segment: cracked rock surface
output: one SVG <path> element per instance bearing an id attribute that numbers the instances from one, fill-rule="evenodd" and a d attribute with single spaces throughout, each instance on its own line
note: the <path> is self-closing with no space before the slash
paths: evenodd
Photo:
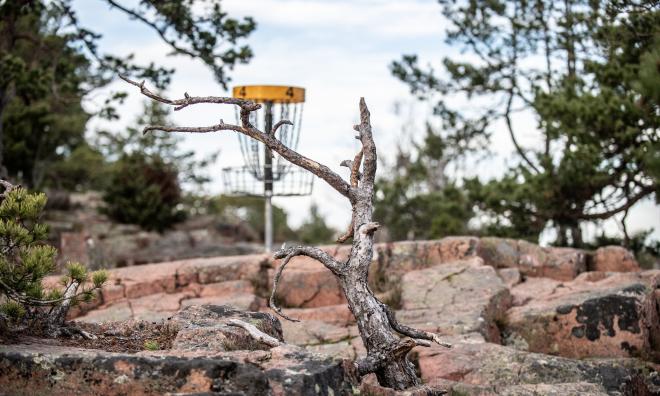
<path id="1" fill-rule="evenodd" d="M 457 395 L 660 395 L 660 316 L 660 270 L 641 270 L 631 253 L 615 246 L 593 251 L 540 247 L 529 242 L 496 238 L 450 237 L 435 241 L 411 241 L 376 245 L 369 276 L 369 287 L 394 310 L 400 323 L 441 334 L 443 339 L 454 344 L 454 349 L 416 347 L 411 354 L 425 385 L 402 394 L 380 387 L 370 376 L 349 386 L 352 374 L 345 363 L 366 354 L 352 315 L 332 274 L 316 261 L 300 257 L 293 259 L 282 277 L 277 300 L 285 313 L 300 323 L 273 321 L 266 303 L 274 271 L 280 263 L 264 255 L 202 258 L 110 270 L 110 283 L 100 292 L 101 298 L 70 313 L 73 319 L 92 323 L 129 320 L 165 321 L 179 327 L 171 350 L 122 355 L 118 368 L 108 369 L 106 351 L 80 350 L 84 357 L 68 357 L 60 345 L 0 346 L 0 389 L 23 389 L 28 382 L 39 386 L 33 394 L 76 394 L 76 388 L 65 384 L 83 381 L 78 394 L 100 393 L 161 394 L 169 392 L 179 394 L 214 392 L 221 394 L 323 394 L 432 395 L 444 391 Z M 249 338 L 241 328 L 226 325 L 232 317 L 252 324 L 270 336 L 294 345 L 272 348 Z M 351 246 L 323 248 L 340 260 L 346 257 Z M 156 372 L 174 376 L 157 383 Z M 26 367 L 40 374 L 31 383 Z M 94 372 L 91 361 L 101 367 Z"/>

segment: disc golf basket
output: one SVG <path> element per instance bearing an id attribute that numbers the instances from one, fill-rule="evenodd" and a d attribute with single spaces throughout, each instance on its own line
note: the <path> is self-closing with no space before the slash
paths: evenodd
<path id="1" fill-rule="evenodd" d="M 303 196 L 312 194 L 314 175 L 301 168 L 293 167 L 282 157 L 274 153 L 263 144 L 243 134 L 237 134 L 244 163 L 242 167 L 228 167 L 223 169 L 223 183 L 226 192 L 231 195 L 265 197 L 265 248 L 269 253 L 272 249 L 273 237 L 272 204 L 272 196 Z M 233 87 L 233 97 L 252 100 L 263 105 L 261 109 L 250 113 L 250 122 L 259 129 L 268 133 L 272 133 L 273 126 L 282 120 L 290 120 L 294 125 L 283 124 L 274 132 L 277 139 L 286 146 L 295 150 L 299 143 L 305 91 L 303 88 L 287 86 L 265 85 L 249 85 Z M 236 121 L 240 124 L 238 107 L 236 113 Z"/>

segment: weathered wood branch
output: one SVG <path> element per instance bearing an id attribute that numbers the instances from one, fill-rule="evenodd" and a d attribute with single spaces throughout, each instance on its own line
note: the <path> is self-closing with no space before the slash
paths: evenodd
<path id="1" fill-rule="evenodd" d="M 175 110 L 180 110 L 190 105 L 203 103 L 224 104 L 236 105 L 240 107 L 241 126 L 221 123 L 213 126 L 205 127 L 150 126 L 148 126 L 145 131 L 161 130 L 167 132 L 205 133 L 231 130 L 248 136 L 263 143 L 269 148 L 290 162 L 307 170 L 325 181 L 338 192 L 353 201 L 350 185 L 328 167 L 302 155 L 287 147 L 272 135 L 256 129 L 249 121 L 250 113 L 261 108 L 261 105 L 248 100 L 234 98 L 209 96 L 205 97 L 197 97 L 186 95 L 184 99 L 169 99 L 151 91 L 146 87 L 144 82 L 138 83 L 124 76 L 119 76 L 125 81 L 139 88 L 142 94 L 154 100 L 168 105 L 175 106 Z"/>
<path id="2" fill-rule="evenodd" d="M 370 114 L 365 101 L 362 97 L 359 104 L 360 110 L 360 124 L 356 126 L 356 129 L 359 133 L 359 137 L 362 144 L 362 152 L 364 157 L 363 164 L 363 178 L 362 182 L 364 187 L 369 190 L 373 190 L 373 188 L 377 166 L 377 158 L 376 147 L 373 139 L 372 128 L 370 122 Z"/>
<path id="3" fill-rule="evenodd" d="M 63 300 L 60 305 L 55 307 L 51 316 L 54 323 L 60 325 L 64 324 L 66 317 L 71 305 L 73 299 L 77 292 L 78 288 L 80 285 L 78 281 L 73 281 L 66 290 L 63 296 Z"/>
<path id="4" fill-rule="evenodd" d="M 437 334 L 432 333 L 416 329 L 399 323 L 396 318 L 394 311 L 385 304 L 381 303 L 382 306 L 385 310 L 390 324 L 392 328 L 396 331 L 401 334 L 412 338 L 419 342 L 420 339 L 434 342 L 444 347 L 448 348 L 452 348 L 452 344 L 442 341 Z M 426 346 L 431 346 L 429 345 L 421 344 L 420 345 Z"/>
<path id="5" fill-rule="evenodd" d="M 258 329 L 257 327 L 249 323 L 236 319 L 230 319 L 228 323 L 229 325 L 242 328 L 247 331 L 250 336 L 254 339 L 260 342 L 272 347 L 276 347 L 282 345 L 282 342 Z"/>
<path id="6" fill-rule="evenodd" d="M 350 179 L 350 183 L 352 188 L 357 188 L 361 176 L 360 171 L 360 167 L 362 162 L 363 156 L 363 150 L 361 149 L 356 155 L 353 161 L 345 161 L 341 164 L 348 167 L 351 169 Z M 353 214 L 351 217 L 351 221 L 346 232 L 337 239 L 336 243 L 343 243 L 352 237 L 355 221 Z"/>
<path id="7" fill-rule="evenodd" d="M 284 125 L 291 125 L 292 127 L 293 123 L 291 121 L 287 120 L 280 120 L 275 124 L 270 132 L 271 135 L 274 135 L 279 128 Z"/>
<path id="8" fill-rule="evenodd" d="M 341 267 L 341 263 L 340 263 L 327 253 L 317 248 L 298 246 L 299 247 L 286 248 L 284 247 L 274 254 L 274 258 L 279 259 L 283 259 L 275 274 L 273 285 L 269 302 L 269 306 L 281 317 L 290 321 L 296 322 L 300 321 L 290 317 L 283 313 L 280 307 L 278 307 L 275 301 L 278 285 L 283 272 L 286 266 L 293 257 L 300 256 L 306 256 L 314 259 L 320 262 L 336 275 L 339 275 Z"/>
<path id="9" fill-rule="evenodd" d="M 190 105 L 203 103 L 212 104 L 226 104 L 237 105 L 250 111 L 254 111 L 260 109 L 261 105 L 248 100 L 238 98 L 209 96 L 207 97 L 193 97 L 184 92 L 184 99 L 169 99 L 164 97 L 149 90 L 146 86 L 144 81 L 139 83 L 130 79 L 124 75 L 119 75 L 120 78 L 130 84 L 140 88 L 140 92 L 144 95 L 156 101 L 169 105 L 175 106 L 174 110 L 177 111 L 182 109 Z"/>
<path id="10" fill-rule="evenodd" d="M 2 179 L 0 179 L 0 184 L 3 188 L 4 186 L 4 190 L 1 194 L 0 192 L 0 198 L 3 198 L 10 192 L 15 188 L 19 187 L 17 186 L 15 186 L 7 181 Z"/>

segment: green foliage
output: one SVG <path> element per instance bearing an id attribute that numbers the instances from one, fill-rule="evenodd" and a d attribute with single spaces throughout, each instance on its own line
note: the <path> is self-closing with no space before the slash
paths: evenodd
<path id="1" fill-rule="evenodd" d="M 101 211 L 114 220 L 122 223 L 136 224 L 147 230 L 153 230 L 162 231 L 185 218 L 185 214 L 179 207 L 182 201 L 182 196 L 176 169 L 166 163 L 158 156 L 147 156 L 139 154 L 132 154 L 121 157 L 112 167 L 107 187 L 103 196 L 106 205 Z"/>
<path id="2" fill-rule="evenodd" d="M 107 271 L 103 270 L 98 270 L 100 271 L 95 271 L 92 275 L 92 281 L 93 285 L 97 287 L 101 287 L 108 279 L 108 275 Z"/>
<path id="3" fill-rule="evenodd" d="M 160 349 L 160 346 L 158 342 L 154 340 L 146 340 L 144 343 L 144 348 L 147 350 L 151 351 L 155 351 Z"/>
<path id="4" fill-rule="evenodd" d="M 649 1 L 575 1 L 559 3 L 550 1 L 467 2 L 441 0 L 443 13 L 450 23 L 446 40 L 471 55 L 443 59 L 447 78 L 439 77 L 434 71 L 420 67 L 416 56 L 408 55 L 392 65 L 392 72 L 410 86 L 412 92 L 422 98 L 437 101 L 435 112 L 443 120 L 444 138 L 448 145 L 459 149 L 461 154 L 484 149 L 498 129 L 504 127 L 515 148 L 517 158 L 501 179 L 488 181 L 471 180 L 466 183 L 482 218 L 488 218 L 483 227 L 495 234 L 535 239 L 546 226 L 556 227 L 558 245 L 582 245 L 580 223 L 605 219 L 625 211 L 638 201 L 658 192 L 658 153 L 660 121 L 660 72 L 657 66 L 660 59 L 660 10 Z M 515 117 L 522 111 L 534 116 L 538 123 L 535 128 Z M 520 135 L 528 135 L 537 132 L 535 143 L 527 148 L 520 143 Z M 456 105 L 467 100 L 474 101 L 478 106 Z"/>
<path id="5" fill-rule="evenodd" d="M 17 302 L 11 300 L 5 303 L 0 304 L 0 312 L 4 313 L 7 317 L 14 321 L 18 321 L 24 317 L 26 312 L 23 306 Z"/>
<path id="6" fill-rule="evenodd" d="M 99 148 L 100 152 L 107 161 L 112 162 L 127 156 L 139 156 L 159 158 L 165 163 L 176 169 L 181 182 L 190 184 L 200 187 L 211 179 L 203 171 L 217 159 L 217 152 L 206 158 L 196 160 L 194 151 L 182 151 L 180 147 L 183 141 L 183 136 L 159 131 L 155 131 L 144 134 L 142 129 L 149 125 L 167 125 L 171 123 L 168 117 L 170 109 L 157 102 L 149 100 L 145 102 L 143 111 L 130 126 L 123 131 L 115 131 L 101 130 L 97 132 L 97 138 L 95 144 Z"/>
<path id="7" fill-rule="evenodd" d="M 80 298 L 88 302 L 93 296 L 93 291 L 101 287 L 107 278 L 107 273 L 97 272 L 92 275 L 93 285 L 88 284 L 89 276 L 85 267 L 76 263 L 69 263 L 61 282 L 63 289 L 52 288 L 46 291 L 42 283 L 45 276 L 53 272 L 56 268 L 55 262 L 57 251 L 54 247 L 44 244 L 47 234 L 47 228 L 38 222 L 47 199 L 44 193 L 33 194 L 21 187 L 8 189 L 0 197 L 0 276 L 0 292 L 2 292 L 4 302 L 1 308 L 6 315 L 17 320 L 27 316 L 33 319 L 37 314 L 51 312 L 45 309 L 60 305 L 65 299 L 65 290 L 74 292 L 69 296 L 73 304 Z"/>
<path id="8" fill-rule="evenodd" d="M 331 243 L 333 242 L 333 238 L 337 232 L 326 224 L 324 219 L 319 212 L 318 205 L 314 202 L 310 208 L 310 215 L 296 231 L 298 238 L 302 243 L 315 245 Z"/>
<path id="9" fill-rule="evenodd" d="M 69 155 L 53 164 L 46 172 L 48 180 L 48 185 L 52 187 L 69 191 L 102 190 L 105 186 L 107 180 L 109 168 L 108 163 L 100 151 L 86 143 L 77 146 Z"/>
<path id="10" fill-rule="evenodd" d="M 97 143 L 106 159 L 111 162 L 106 173 L 108 177 L 103 190 L 106 206 L 102 211 L 118 222 L 140 225 L 144 229 L 162 231 L 185 218 L 187 213 L 183 210 L 184 198 L 181 189 L 181 183 L 190 183 L 199 189 L 209 178 L 202 172 L 214 161 L 216 154 L 201 160 L 196 160 L 192 151 L 182 152 L 179 148 L 182 137 L 162 132 L 143 134 L 142 130 L 145 125 L 168 125 L 168 109 L 158 103 L 151 101 L 145 105 L 144 113 L 135 121 L 135 126 L 129 127 L 123 132 L 99 131 Z"/>
<path id="11" fill-rule="evenodd" d="M 0 8 L 0 165 L 4 165 L 11 175 L 18 176 L 21 181 L 30 185 L 41 185 L 44 181 L 49 164 L 62 159 L 65 154 L 84 142 L 83 131 L 89 116 L 80 106 L 84 93 L 83 85 L 89 77 L 88 69 L 90 65 L 88 59 L 71 45 L 75 40 L 71 34 L 62 34 L 59 30 L 60 24 L 54 22 L 64 17 L 64 13 L 52 5 L 39 2 L 3 2 Z"/>
<path id="12" fill-rule="evenodd" d="M 115 107 L 125 99 L 126 92 L 113 92 L 107 98 L 98 113 L 90 114 L 81 107 L 83 97 L 114 80 L 119 73 L 140 80 L 150 80 L 160 89 L 166 88 L 174 70 L 150 64 L 140 65 L 134 61 L 134 55 L 120 56 L 100 52 L 98 44 L 100 35 L 82 26 L 71 0 L 0 1 L 0 177 L 6 172 L 19 182 L 32 187 L 97 188 L 104 175 L 99 175 L 103 165 L 96 154 L 87 147 L 84 134 L 86 123 L 94 114 L 111 120 L 120 118 Z M 148 27 L 173 50 L 170 55 L 185 56 L 200 60 L 214 72 L 217 82 L 226 87 L 229 78 L 226 72 L 237 64 L 248 62 L 252 55 L 250 48 L 240 44 L 257 26 L 251 18 L 233 19 L 223 12 L 219 1 L 192 0 L 140 1 L 128 7 L 112 0 L 101 0 L 110 7 L 126 15 L 127 19 Z"/>
<path id="13" fill-rule="evenodd" d="M 448 179 L 444 172 L 450 155 L 443 139 L 427 127 L 427 132 L 422 145 L 414 145 L 414 153 L 399 151 L 394 167 L 387 173 L 388 177 L 378 179 L 376 186 L 376 196 L 374 218 L 388 227 L 389 237 L 394 240 L 415 239 L 429 239 L 452 235 L 461 235 L 469 232 L 467 224 L 473 214 L 470 203 L 461 189 Z"/>

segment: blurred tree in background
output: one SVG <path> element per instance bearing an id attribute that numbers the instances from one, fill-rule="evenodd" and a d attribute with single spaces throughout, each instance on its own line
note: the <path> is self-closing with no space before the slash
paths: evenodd
<path id="1" fill-rule="evenodd" d="M 215 159 L 215 155 L 203 160 L 195 160 L 194 152 L 180 150 L 182 136 L 162 132 L 142 133 L 143 128 L 148 125 L 166 125 L 170 123 L 167 118 L 169 110 L 159 103 L 150 101 L 132 126 L 123 131 L 98 131 L 98 145 L 108 163 L 88 180 L 101 186 L 106 207 L 102 211 L 112 219 L 119 222 L 139 225 L 144 229 L 162 231 L 185 218 L 183 207 L 184 198 L 182 190 L 182 183 L 192 183 L 199 187 L 209 179 L 204 172 Z"/>
<path id="2" fill-rule="evenodd" d="M 305 244 L 317 245 L 324 244 L 329 244 L 334 242 L 334 238 L 337 233 L 337 231 L 327 225 L 323 216 L 321 215 L 317 204 L 313 202 L 310 208 L 309 216 L 296 231 L 297 235 L 297 240 Z"/>
<path id="3" fill-rule="evenodd" d="M 405 152 L 400 145 L 393 165 L 384 173 L 388 176 L 379 178 L 376 184 L 376 196 L 374 218 L 386 226 L 389 238 L 393 240 L 418 239 L 431 239 L 451 235 L 463 235 L 468 233 L 468 222 L 473 215 L 472 206 L 466 195 L 445 173 L 446 167 L 453 155 L 441 136 L 428 127 L 422 145 L 413 143 L 411 152 Z"/>
<path id="4" fill-rule="evenodd" d="M 75 39 L 72 34 L 61 32 L 63 12 L 39 2 L 11 1 L 0 4 L 0 178 L 4 172 L 30 186 L 39 186 L 43 184 L 46 171 L 51 163 L 61 160 L 77 147 L 85 145 L 84 131 L 89 115 L 82 109 L 81 102 L 85 92 L 85 85 L 92 77 L 89 73 L 90 64 L 88 59 L 74 47 Z"/>
<path id="5" fill-rule="evenodd" d="M 34 188 L 42 188 L 55 178 L 47 177 L 49 171 L 71 172 L 79 182 L 65 182 L 57 187 L 78 187 L 84 172 L 71 157 L 98 162 L 98 156 L 85 140 L 85 124 L 92 115 L 85 112 L 81 105 L 84 97 L 109 83 L 120 73 L 139 79 L 150 79 L 160 90 L 166 87 L 174 70 L 160 67 L 153 64 L 141 65 L 134 62 L 132 53 L 126 56 L 102 53 L 98 47 L 100 35 L 82 26 L 70 0 L 16 0 L 0 2 L 0 176 L 6 174 L 19 181 Z M 153 30 L 172 50 L 171 55 L 181 55 L 200 60 L 212 70 L 218 83 L 225 87 L 229 79 L 227 72 L 239 63 L 246 63 L 253 56 L 249 47 L 239 45 L 239 41 L 249 36 L 256 26 L 252 18 L 236 19 L 228 17 L 217 1 L 169 0 L 165 1 L 143 0 L 131 3 L 130 7 L 113 0 L 98 0 L 99 6 L 108 6 L 125 14 L 128 18 Z M 117 92 L 109 96 L 97 115 L 111 120 L 119 118 L 114 106 L 125 98 L 125 93 Z M 202 12 L 192 10 L 202 8 Z"/>
<path id="6" fill-rule="evenodd" d="M 410 86 L 412 92 L 421 98 L 438 101 L 434 111 L 442 118 L 445 144 L 467 153 L 485 150 L 496 127 L 506 128 L 518 159 L 500 179 L 485 182 L 478 178 L 466 181 L 470 197 L 487 219 L 483 226 L 489 233 L 536 240 L 547 225 L 556 229 L 558 245 L 583 246 L 581 223 L 606 219 L 627 211 L 640 200 L 658 192 L 658 154 L 660 146 L 660 68 L 660 10 L 654 1 L 488 1 L 484 2 L 440 0 L 443 13 L 451 25 L 447 32 L 447 43 L 460 46 L 469 56 L 461 55 L 460 59 L 445 58 L 443 75 L 419 65 L 417 55 L 407 55 L 392 64 L 392 73 Z M 535 126 L 516 118 L 517 113 L 533 115 L 537 122 Z M 521 141 L 521 136 L 537 133 L 538 137 L 528 148 Z M 469 101 L 477 105 L 458 107 L 456 102 Z"/>
<path id="7" fill-rule="evenodd" d="M 223 216 L 228 222 L 233 223 L 237 219 L 245 222 L 255 231 L 259 238 L 263 238 L 265 227 L 265 201 L 263 197 L 247 196 L 243 197 L 220 195 L 210 199 L 208 205 L 209 209 L 209 213 Z M 279 242 L 291 241 L 296 239 L 296 234 L 289 226 L 287 222 L 287 213 L 279 206 L 273 204 L 273 237 L 274 241 Z"/>
<path id="8" fill-rule="evenodd" d="M 175 223 L 185 219 L 185 213 L 182 209 L 182 194 L 178 178 L 177 170 L 172 164 L 166 163 L 160 156 L 149 156 L 138 154 L 128 154 L 123 156 L 111 166 L 110 176 L 103 195 L 106 206 L 102 208 L 102 212 L 106 214 L 112 219 L 121 223 L 136 224 L 147 230 L 163 231 Z"/>

